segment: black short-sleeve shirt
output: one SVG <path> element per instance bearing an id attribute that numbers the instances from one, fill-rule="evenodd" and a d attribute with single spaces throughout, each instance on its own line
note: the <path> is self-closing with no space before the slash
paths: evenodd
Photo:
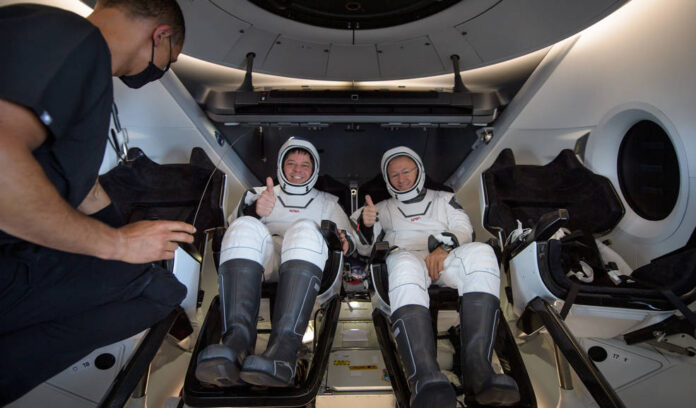
<path id="1" fill-rule="evenodd" d="M 25 4 L 0 7 L 0 98 L 26 107 L 32 110 L 48 130 L 47 140 L 32 153 L 62 197 L 75 208 L 80 204 L 94 184 L 102 161 L 108 134 L 110 108 L 113 100 L 110 51 L 98 28 L 82 17 L 71 12 L 47 6 Z M 0 244 L 19 241 L 0 231 Z"/>

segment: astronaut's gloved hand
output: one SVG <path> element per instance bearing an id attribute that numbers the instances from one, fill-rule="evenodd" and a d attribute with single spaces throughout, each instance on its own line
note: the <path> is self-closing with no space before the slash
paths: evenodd
<path id="1" fill-rule="evenodd" d="M 339 237 L 341 244 L 341 248 L 344 255 L 346 255 L 348 251 L 350 248 L 350 244 L 348 240 L 346 238 L 344 231 L 339 229 L 338 231 Z"/>
<path id="2" fill-rule="evenodd" d="M 273 190 L 273 180 L 269 177 L 267 177 L 266 182 L 267 189 L 263 191 L 259 197 L 256 202 L 256 213 L 261 217 L 266 217 L 270 215 L 274 207 L 276 199 Z"/>
<path id="3" fill-rule="evenodd" d="M 444 268 L 444 261 L 450 253 L 440 247 L 438 247 L 425 258 L 425 261 L 430 278 L 434 281 L 439 279 L 440 274 Z"/>
<path id="4" fill-rule="evenodd" d="M 364 226 L 369 228 L 373 226 L 376 222 L 377 218 L 377 210 L 370 196 L 366 194 L 365 199 L 366 204 L 362 211 L 362 221 Z"/>

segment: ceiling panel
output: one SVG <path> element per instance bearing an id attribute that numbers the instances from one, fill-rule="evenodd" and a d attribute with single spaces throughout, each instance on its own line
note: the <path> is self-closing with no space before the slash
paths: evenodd
<path id="1" fill-rule="evenodd" d="M 258 68 L 264 61 L 270 50 L 278 37 L 278 34 L 273 33 L 263 30 L 256 29 L 252 26 L 244 30 L 238 40 L 224 57 L 223 62 L 227 65 L 242 69 L 246 69 L 246 55 L 251 52 L 255 53 L 254 69 Z"/>
<path id="2" fill-rule="evenodd" d="M 306 78 L 324 78 L 326 71 L 328 59 L 329 44 L 322 44 L 306 42 L 284 37 L 279 37 L 276 40 L 264 61 L 260 65 L 260 69 L 266 72 L 276 72 L 281 69 L 288 75 Z"/>
<path id="3" fill-rule="evenodd" d="M 506 0 L 501 2 L 477 18 L 456 26 L 457 30 L 476 51 L 483 61 L 489 64 L 521 55 L 547 46 L 573 35 L 597 21 L 621 5 L 626 0 L 513 0 Z"/>
<path id="4" fill-rule="evenodd" d="M 339 79 L 341 78 L 352 77 L 356 80 L 369 79 L 379 77 L 379 71 L 378 54 L 374 45 L 332 45 L 330 49 L 328 64 L 326 75 L 329 79 L 334 78 Z"/>
<path id="5" fill-rule="evenodd" d="M 228 54 L 230 50 L 239 39 L 244 31 L 248 29 L 250 25 L 223 11 L 206 0 L 190 0 L 179 2 L 185 17 L 188 27 L 184 44 L 183 53 L 198 58 L 214 62 L 221 62 Z"/>
<path id="6" fill-rule="evenodd" d="M 406 41 L 377 44 L 377 50 L 381 77 L 386 78 L 406 78 L 416 76 L 424 72 L 442 72 L 444 67 L 430 39 L 426 36 Z"/>

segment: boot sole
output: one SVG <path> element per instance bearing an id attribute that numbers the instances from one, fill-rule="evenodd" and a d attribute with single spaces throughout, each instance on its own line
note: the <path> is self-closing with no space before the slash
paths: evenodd
<path id="1" fill-rule="evenodd" d="M 228 346 L 216 344 L 206 347 L 201 353 L 198 358 L 195 373 L 196 378 L 202 383 L 215 385 L 219 387 L 228 387 L 244 384 L 238 380 L 241 368 L 235 357 L 236 355 Z"/>
<path id="2" fill-rule="evenodd" d="M 455 391 L 450 383 L 434 383 L 426 385 L 423 389 L 422 388 L 410 404 L 411 408 L 455 408 L 457 403 Z"/>
<path id="3" fill-rule="evenodd" d="M 202 383 L 215 385 L 219 387 L 229 387 L 244 384 L 239 381 L 240 370 L 237 364 L 233 363 L 226 359 L 218 358 L 214 358 L 198 362 L 195 372 L 196 378 Z"/>
<path id="4" fill-rule="evenodd" d="M 260 386 L 275 387 L 286 387 L 292 384 L 292 378 L 285 380 L 271 374 L 275 371 L 273 362 L 268 362 L 265 358 L 257 356 L 248 356 L 244 363 L 243 369 L 240 374 L 240 378 L 247 383 Z"/>
<path id="5" fill-rule="evenodd" d="M 252 371 L 242 371 L 240 374 L 240 378 L 245 382 L 254 385 L 270 387 L 288 387 L 291 382 L 285 382 L 278 379 L 269 374 L 264 372 Z"/>
<path id="6" fill-rule="evenodd" d="M 489 406 L 509 406 L 518 403 L 520 399 L 520 395 L 517 387 L 512 386 L 508 387 L 500 386 L 493 386 L 475 395 L 475 399 L 479 404 Z"/>

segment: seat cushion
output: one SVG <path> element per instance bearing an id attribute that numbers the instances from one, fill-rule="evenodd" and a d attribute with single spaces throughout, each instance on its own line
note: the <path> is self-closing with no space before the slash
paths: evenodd
<path id="1" fill-rule="evenodd" d="M 543 214 L 559 209 L 567 209 L 569 214 L 568 229 L 573 230 L 582 230 L 594 234 L 606 233 L 615 227 L 624 214 L 624 208 L 610 181 L 605 177 L 593 173 L 580 162 L 573 151 L 567 149 L 560 152 L 554 160 L 544 166 L 536 165 L 516 165 L 511 149 L 505 149 L 500 154 L 492 166 L 482 174 L 483 184 L 487 208 L 484 214 L 484 227 L 495 235 L 501 228 L 506 236 L 517 227 L 517 220 L 520 220 L 525 228 L 532 228 Z"/>
<path id="2" fill-rule="evenodd" d="M 555 240 L 538 243 L 540 258 L 540 274 L 547 288 L 560 299 L 565 299 L 572 285 L 579 285 L 579 291 L 575 303 L 581 304 L 640 309 L 671 310 L 675 308 L 658 289 L 652 286 L 637 282 L 615 284 L 608 278 L 606 267 L 592 266 L 595 277 L 592 283 L 585 283 L 567 276 L 570 266 L 581 259 L 591 265 L 595 256 L 590 249 L 578 246 L 576 242 Z M 693 268 L 696 263 L 696 254 L 691 251 L 662 261 L 652 263 L 633 272 L 641 277 L 651 274 L 651 280 L 657 286 L 665 285 L 674 291 L 678 297 L 696 288 L 696 273 Z M 684 272 L 690 267 L 690 272 Z"/>
<path id="3" fill-rule="evenodd" d="M 696 287 L 696 249 L 690 249 L 685 251 L 651 261 L 650 263 L 635 270 L 631 276 L 644 282 L 648 282 L 653 284 L 657 287 L 669 288 L 678 296 L 684 295 L 692 290 Z"/>

